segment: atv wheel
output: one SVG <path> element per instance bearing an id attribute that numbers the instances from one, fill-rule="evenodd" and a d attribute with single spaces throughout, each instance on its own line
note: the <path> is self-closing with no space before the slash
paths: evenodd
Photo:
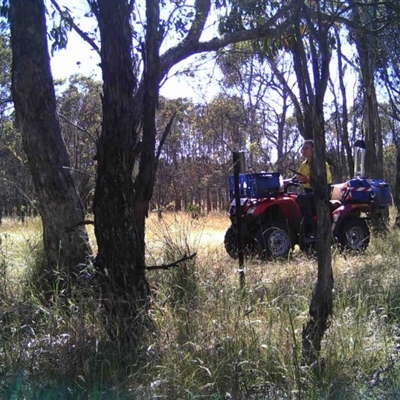
<path id="1" fill-rule="evenodd" d="M 289 232 L 289 230 L 286 224 L 282 222 L 275 223 L 269 223 L 265 224 L 259 232 L 257 236 L 257 241 L 259 245 L 260 255 L 260 259 L 283 258 L 287 257 L 290 251 L 294 247 L 294 242 Z"/>
<path id="2" fill-rule="evenodd" d="M 236 259 L 238 258 L 238 249 L 236 241 L 236 236 L 234 231 L 232 227 L 229 227 L 225 234 L 224 241 L 225 248 L 227 252 L 231 258 Z"/>
<path id="3" fill-rule="evenodd" d="M 233 227 L 229 227 L 225 234 L 224 241 L 225 248 L 229 256 L 233 259 L 238 259 L 238 248 L 236 240 L 236 235 L 234 231 Z M 244 247 L 244 257 L 251 257 L 255 255 L 255 242 L 244 241 L 243 245 Z"/>
<path id="4" fill-rule="evenodd" d="M 370 236 L 369 228 L 365 220 L 357 218 L 351 218 L 344 221 L 340 227 L 338 237 L 339 244 L 340 244 L 342 249 L 357 251 L 364 251 L 368 247 Z"/>

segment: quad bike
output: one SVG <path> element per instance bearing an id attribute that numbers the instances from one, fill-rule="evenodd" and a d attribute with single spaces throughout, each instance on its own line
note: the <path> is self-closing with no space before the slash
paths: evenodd
<path id="1" fill-rule="evenodd" d="M 263 259 L 286 257 L 297 244 L 302 251 L 315 246 L 316 240 L 315 236 L 306 236 L 303 227 L 303 218 L 296 200 L 301 182 L 294 178 L 284 180 L 280 173 L 239 174 L 240 197 L 240 214 L 243 245 L 245 256 L 257 256 Z M 387 210 L 390 200 L 390 192 L 388 184 L 382 180 L 373 180 L 363 177 L 365 153 L 361 152 L 362 166 L 361 171 L 356 173 L 355 178 L 343 183 L 331 186 L 331 198 L 329 203 L 331 220 L 331 232 L 341 249 L 345 249 L 362 251 L 366 249 L 369 243 L 370 231 L 367 221 L 374 215 L 381 216 Z M 232 201 L 229 212 L 231 224 L 225 235 L 224 243 L 227 252 L 233 258 L 238 258 L 238 223 L 233 176 L 230 176 L 230 193 Z M 357 167 L 357 154 L 355 150 L 355 163 Z M 315 215 L 313 223 L 317 225 L 317 219 Z"/>

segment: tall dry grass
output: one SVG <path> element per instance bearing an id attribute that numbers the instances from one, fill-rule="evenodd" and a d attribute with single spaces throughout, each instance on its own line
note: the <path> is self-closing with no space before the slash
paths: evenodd
<path id="1" fill-rule="evenodd" d="M 373 237 L 366 254 L 341 254 L 333 248 L 333 264 L 335 281 L 334 314 L 322 347 L 323 363 L 311 370 L 300 365 L 301 339 L 302 326 L 307 319 L 311 292 L 316 279 L 316 259 L 297 250 L 288 259 L 265 263 L 254 260 L 245 260 L 245 286 L 240 288 L 237 262 L 229 258 L 223 249 L 223 236 L 230 223 L 225 215 L 219 214 L 194 219 L 185 214 L 164 214 L 161 220 L 154 213 L 148 220 L 146 261 L 148 265 L 169 264 L 185 255 L 198 254 L 195 258 L 167 271 L 157 270 L 147 272 L 152 291 L 150 314 L 154 323 L 143 340 L 139 349 L 129 351 L 108 340 L 101 322 L 101 310 L 96 289 L 89 287 L 77 288 L 68 301 L 45 303 L 36 289 L 38 283 L 29 281 L 29 272 L 40 259 L 40 222 L 31 220 L 24 226 L 8 219 L 0 227 L 0 295 L 1 339 L 0 364 L 0 398 L 67 398 L 198 399 L 395 399 L 400 396 L 398 351 L 400 344 L 400 234 L 390 230 L 386 237 Z M 62 300 L 64 293 L 54 295 Z"/>

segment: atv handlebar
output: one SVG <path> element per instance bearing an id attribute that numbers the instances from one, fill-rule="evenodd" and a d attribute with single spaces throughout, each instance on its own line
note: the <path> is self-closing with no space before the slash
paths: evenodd
<path id="1" fill-rule="evenodd" d="M 303 174 L 294 169 L 290 168 L 289 167 L 289 171 L 290 171 L 296 174 L 297 175 L 302 176 L 300 177 L 305 177 L 305 178 L 307 177 Z"/>
<path id="2" fill-rule="evenodd" d="M 286 192 L 288 188 L 288 187 L 292 186 L 299 187 L 307 182 L 299 181 L 295 175 L 294 177 L 286 179 L 284 179 L 284 191 Z"/>

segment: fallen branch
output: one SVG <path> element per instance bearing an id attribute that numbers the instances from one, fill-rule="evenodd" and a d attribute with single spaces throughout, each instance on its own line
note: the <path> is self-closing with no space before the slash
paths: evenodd
<path id="1" fill-rule="evenodd" d="M 196 258 L 197 253 L 195 253 L 187 257 L 186 253 L 181 259 L 169 264 L 165 264 L 153 266 L 147 266 L 146 269 L 149 270 L 166 270 L 172 267 L 176 267 L 180 265 L 179 264 L 185 261 L 193 259 L 195 256 Z"/>

